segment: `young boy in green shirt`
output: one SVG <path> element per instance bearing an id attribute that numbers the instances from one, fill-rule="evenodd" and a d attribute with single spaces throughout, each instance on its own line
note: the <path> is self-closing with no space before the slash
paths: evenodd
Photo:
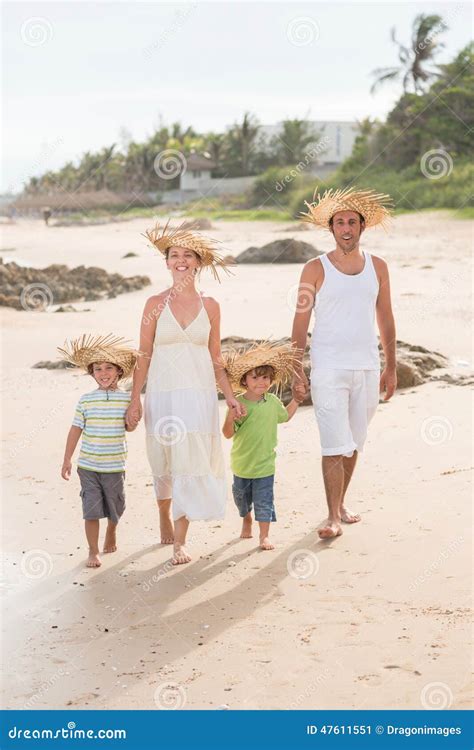
<path id="1" fill-rule="evenodd" d="M 244 354 L 232 354 L 226 358 L 226 369 L 234 389 L 246 391 L 237 398 L 245 409 L 245 417 L 236 418 L 233 411 L 229 410 L 223 427 L 223 433 L 226 438 L 234 438 L 231 453 L 231 465 L 233 473 L 233 494 L 235 503 L 243 520 L 241 538 L 252 538 L 252 506 L 254 507 L 255 519 L 259 524 L 260 548 L 270 551 L 274 546 L 269 539 L 270 523 L 276 521 L 274 498 L 275 451 L 277 443 L 277 424 L 290 421 L 300 404 L 293 398 L 286 408 L 276 395 L 268 392 L 271 386 L 286 381 L 293 374 L 295 350 L 288 346 L 271 346 L 264 344 L 255 346 Z"/>

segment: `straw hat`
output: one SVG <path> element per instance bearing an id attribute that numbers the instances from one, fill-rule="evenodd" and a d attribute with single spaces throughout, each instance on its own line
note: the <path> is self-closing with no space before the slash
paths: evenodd
<path id="1" fill-rule="evenodd" d="M 178 227 L 174 229 L 169 228 L 169 219 L 165 225 L 156 224 L 154 228 L 146 231 L 144 235 L 156 249 L 158 249 L 164 256 L 169 248 L 173 246 L 178 246 L 190 249 L 196 253 L 201 260 L 202 266 L 209 266 L 215 278 L 220 281 L 217 270 L 218 267 L 230 274 L 228 267 L 229 263 L 217 252 L 214 246 L 217 241 L 203 236 L 197 233 L 184 228 L 185 222 Z"/>
<path id="2" fill-rule="evenodd" d="M 322 197 L 315 189 L 312 203 L 304 202 L 308 209 L 307 213 L 301 212 L 301 220 L 313 223 L 325 229 L 329 229 L 329 221 L 338 211 L 351 210 L 359 213 L 364 217 L 366 229 L 380 224 L 386 229 L 391 216 L 391 207 L 383 204 L 392 202 L 390 196 L 369 190 L 358 190 L 351 188 L 332 190 L 326 190 Z"/>
<path id="3" fill-rule="evenodd" d="M 65 348 L 57 347 L 64 360 L 87 371 L 90 364 L 97 362 L 110 362 L 123 370 L 123 379 L 128 378 L 133 373 L 139 352 L 126 345 L 126 341 L 121 337 L 117 337 L 111 334 L 104 336 L 96 336 L 89 334 L 85 334 L 69 342 L 65 342 Z"/>
<path id="4" fill-rule="evenodd" d="M 260 343 L 254 342 L 246 351 L 231 349 L 223 354 L 224 363 L 230 383 L 234 391 L 241 391 L 245 390 L 240 382 L 243 376 L 250 371 L 258 367 L 267 365 L 272 367 L 275 373 L 272 385 L 276 385 L 277 389 L 281 388 L 293 375 L 296 365 L 299 361 L 297 349 L 290 344 L 280 344 L 273 342 L 266 341 Z"/>

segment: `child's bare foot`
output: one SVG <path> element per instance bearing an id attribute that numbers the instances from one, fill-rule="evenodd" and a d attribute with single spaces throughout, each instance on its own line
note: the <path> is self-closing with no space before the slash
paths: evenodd
<path id="1" fill-rule="evenodd" d="M 108 525 L 104 542 L 103 553 L 112 553 L 117 550 L 116 537 L 116 524 L 112 525 Z"/>
<path id="2" fill-rule="evenodd" d="M 163 501 L 158 503 L 160 515 L 160 526 L 161 544 L 173 544 L 174 540 L 174 529 L 170 514 L 170 501 Z"/>
<path id="3" fill-rule="evenodd" d="M 86 567 L 93 568 L 97 568 L 101 566 L 101 561 L 98 553 L 95 553 L 90 551 L 89 556 L 86 562 Z"/>
<path id="4" fill-rule="evenodd" d="M 191 561 L 191 556 L 187 552 L 184 546 L 178 543 L 174 543 L 174 554 L 172 560 L 172 564 L 175 565 L 183 564 L 187 563 Z"/>
<path id="5" fill-rule="evenodd" d="M 335 521 L 331 521 L 328 519 L 324 523 L 318 530 L 318 534 L 321 539 L 327 539 L 336 537 L 342 534 L 342 530 L 339 522 Z"/>
<path id="6" fill-rule="evenodd" d="M 274 546 L 270 541 L 268 537 L 262 537 L 264 538 L 260 538 L 260 548 L 264 550 L 270 550 L 274 549 Z"/>
<path id="7" fill-rule="evenodd" d="M 349 524 L 356 523 L 360 521 L 361 519 L 360 515 L 352 512 L 343 506 L 342 505 L 341 512 L 341 518 L 342 522 Z"/>
<path id="8" fill-rule="evenodd" d="M 240 538 L 252 538 L 252 518 L 251 513 L 248 513 L 243 520 L 242 528 Z"/>

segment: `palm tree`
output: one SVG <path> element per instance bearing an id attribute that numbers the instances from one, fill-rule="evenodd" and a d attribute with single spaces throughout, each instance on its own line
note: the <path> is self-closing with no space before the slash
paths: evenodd
<path id="1" fill-rule="evenodd" d="M 426 64 L 432 62 L 434 57 L 445 45 L 437 39 L 439 34 L 447 30 L 447 26 L 439 15 L 432 15 L 418 14 L 414 20 L 412 30 L 412 36 L 410 48 L 397 41 L 395 28 L 391 28 L 391 39 L 398 47 L 398 55 L 401 65 L 385 68 L 377 68 L 371 74 L 377 78 L 370 89 L 372 94 L 382 85 L 389 81 L 396 81 L 402 77 L 402 83 L 405 94 L 410 84 L 416 93 L 423 93 L 425 82 L 438 75 L 437 71 L 426 69 Z"/>

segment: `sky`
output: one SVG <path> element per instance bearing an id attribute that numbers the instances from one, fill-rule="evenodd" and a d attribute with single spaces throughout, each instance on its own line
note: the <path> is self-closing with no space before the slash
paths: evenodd
<path id="1" fill-rule="evenodd" d="M 374 96 L 369 93 L 373 68 L 397 65 L 397 49 L 390 39 L 390 28 L 395 25 L 400 41 L 409 43 L 412 21 L 418 13 L 438 13 L 448 22 L 449 30 L 440 37 L 446 45 L 437 62 L 446 62 L 469 42 L 472 17 L 468 2 L 314 2 L 191 2 L 175 3 L 114 1 L 86 2 L 71 0 L 55 2 L 31 2 L 3 2 L 2 27 L 3 45 L 2 66 L 2 173 L 0 192 L 19 191 L 26 180 L 47 170 L 60 168 L 67 160 L 76 163 L 84 152 L 119 143 L 124 129 L 137 142 L 152 134 L 157 126 L 178 121 L 202 131 L 222 131 L 249 111 L 265 126 L 289 118 L 351 121 L 368 117 L 384 118 L 401 94 L 400 86 L 390 85 Z"/>

